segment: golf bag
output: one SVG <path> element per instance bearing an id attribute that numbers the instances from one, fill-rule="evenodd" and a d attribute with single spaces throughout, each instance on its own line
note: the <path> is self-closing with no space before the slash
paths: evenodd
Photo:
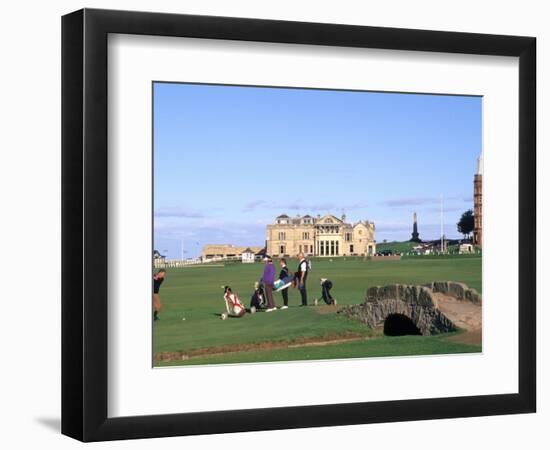
<path id="1" fill-rule="evenodd" d="M 244 305 L 240 301 L 237 295 L 230 290 L 226 288 L 224 295 L 224 300 L 228 316 L 237 317 L 242 317 L 246 311 Z"/>
<path id="2" fill-rule="evenodd" d="M 294 280 L 294 276 L 293 275 L 289 275 L 281 279 L 275 280 L 274 285 L 273 283 L 274 290 L 278 292 L 279 291 L 287 288 L 292 284 Z"/>

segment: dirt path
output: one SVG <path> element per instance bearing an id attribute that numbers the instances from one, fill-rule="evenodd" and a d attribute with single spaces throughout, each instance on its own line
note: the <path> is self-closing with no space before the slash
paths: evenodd
<path id="1" fill-rule="evenodd" d="M 447 338 L 448 341 L 461 343 L 469 345 L 481 345 L 482 341 L 482 336 L 481 329 L 476 330 L 468 331 Z"/>
<path id="2" fill-rule="evenodd" d="M 351 333 L 344 333 L 338 336 L 322 338 L 306 338 L 293 341 L 267 342 L 248 344 L 237 344 L 229 346 L 213 347 L 198 349 L 185 352 L 160 352 L 155 354 L 155 360 L 158 362 L 182 360 L 186 360 L 202 356 L 217 356 L 240 352 L 248 352 L 286 348 L 295 348 L 315 346 L 322 346 L 354 341 L 369 339 L 365 334 Z"/>
<path id="3" fill-rule="evenodd" d="M 433 293 L 432 297 L 436 303 L 436 307 L 458 327 L 467 331 L 449 338 L 450 341 L 459 342 L 472 345 L 481 345 L 482 313 L 482 309 L 481 305 L 477 305 L 465 300 L 458 300 L 452 297 L 446 296 L 440 293 Z"/>

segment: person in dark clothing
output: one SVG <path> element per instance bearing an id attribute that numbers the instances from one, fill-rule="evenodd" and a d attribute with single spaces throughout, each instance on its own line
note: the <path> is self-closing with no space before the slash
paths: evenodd
<path id="1" fill-rule="evenodd" d="M 299 289 L 301 297 L 301 306 L 307 306 L 307 297 L 306 284 L 308 272 L 309 268 L 308 269 L 308 264 L 303 253 L 300 253 L 298 256 L 299 261 L 298 270 L 296 273 L 296 283 Z"/>
<path id="2" fill-rule="evenodd" d="M 281 260 L 280 258 L 281 271 L 280 269 L 279 279 L 283 281 L 286 279 L 288 280 L 291 275 L 290 275 L 288 267 L 286 265 L 286 261 L 283 257 Z M 287 309 L 288 307 L 288 286 L 280 291 L 282 295 L 283 299 L 283 303 L 284 303 L 281 309 Z"/>
<path id="3" fill-rule="evenodd" d="M 158 313 L 161 308 L 161 304 L 159 290 L 160 292 L 160 287 L 164 280 L 166 272 L 165 269 L 160 269 L 153 277 L 153 301 L 154 321 L 158 320 Z"/>
<path id="4" fill-rule="evenodd" d="M 251 312 L 253 307 L 255 310 L 257 310 L 261 309 L 264 301 L 264 296 L 263 289 L 259 282 L 256 282 L 254 288 L 254 292 L 251 298 L 250 306 Z"/>
<path id="5" fill-rule="evenodd" d="M 325 302 L 326 304 L 331 305 L 336 304 L 335 299 L 331 296 L 330 292 L 331 288 L 332 290 L 333 284 L 330 280 L 322 278 L 321 280 L 322 294 L 322 298 Z"/>

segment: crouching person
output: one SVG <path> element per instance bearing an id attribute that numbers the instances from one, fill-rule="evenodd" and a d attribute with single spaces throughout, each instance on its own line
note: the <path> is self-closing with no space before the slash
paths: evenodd
<path id="1" fill-rule="evenodd" d="M 255 312 L 263 307 L 264 303 L 264 297 L 263 288 L 260 282 L 256 281 L 254 287 L 254 292 L 251 297 L 250 308 L 250 312 Z"/>
<path id="2" fill-rule="evenodd" d="M 326 304 L 330 305 L 334 305 L 336 304 L 336 300 L 331 296 L 330 291 L 332 289 L 333 285 L 332 281 L 328 279 L 322 278 L 321 277 L 322 297 L 322 298 Z"/>
<path id="3" fill-rule="evenodd" d="M 229 286 L 224 286 L 224 299 L 227 313 L 222 315 L 222 319 L 229 317 L 243 317 L 246 311 L 244 305 L 240 301 L 237 295 L 233 292 Z"/>

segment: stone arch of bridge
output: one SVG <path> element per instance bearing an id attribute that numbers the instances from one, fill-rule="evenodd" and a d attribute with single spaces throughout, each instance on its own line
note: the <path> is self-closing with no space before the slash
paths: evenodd
<path id="1" fill-rule="evenodd" d="M 392 313 L 387 315 L 384 321 L 383 330 L 384 334 L 388 336 L 420 335 L 422 334 L 420 330 L 416 325 L 412 318 L 408 315 L 399 313 Z"/>

